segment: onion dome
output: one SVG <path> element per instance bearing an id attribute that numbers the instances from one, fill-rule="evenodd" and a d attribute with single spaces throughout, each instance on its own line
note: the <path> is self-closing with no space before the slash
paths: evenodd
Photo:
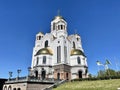
<path id="1" fill-rule="evenodd" d="M 77 49 L 73 49 L 72 51 L 71 49 L 71 55 L 70 53 L 71 56 L 76 55 L 80 55 L 85 56 L 83 52 L 81 50 Z"/>
<path id="2" fill-rule="evenodd" d="M 43 48 L 39 50 L 36 54 L 37 55 L 43 55 L 44 54 L 53 55 L 52 50 L 53 49 L 47 48 Z"/>
<path id="3" fill-rule="evenodd" d="M 58 15 L 57 17 L 56 15 L 54 19 L 64 19 L 62 16 Z"/>

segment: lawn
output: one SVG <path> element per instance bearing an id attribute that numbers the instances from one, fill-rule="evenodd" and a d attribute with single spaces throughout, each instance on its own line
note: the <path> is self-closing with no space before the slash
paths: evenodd
<path id="1" fill-rule="evenodd" d="M 53 89 L 54 90 L 117 90 L 117 88 L 120 88 L 120 79 L 113 79 L 111 80 L 104 80 L 90 81 L 80 81 L 68 82 L 59 86 L 58 87 Z"/>

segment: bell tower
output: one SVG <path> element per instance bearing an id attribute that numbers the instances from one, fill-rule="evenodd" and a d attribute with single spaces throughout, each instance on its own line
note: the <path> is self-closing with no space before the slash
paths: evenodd
<path id="1" fill-rule="evenodd" d="M 62 35 L 65 36 L 67 36 L 67 23 L 63 17 L 58 14 L 58 15 L 54 17 L 54 18 L 51 22 L 51 33 L 56 37 L 58 37 Z"/>

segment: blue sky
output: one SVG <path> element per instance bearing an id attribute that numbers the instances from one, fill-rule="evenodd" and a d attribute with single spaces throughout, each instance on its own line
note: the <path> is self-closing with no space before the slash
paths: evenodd
<path id="1" fill-rule="evenodd" d="M 28 74 L 27 69 L 30 65 L 31 67 L 32 50 L 34 46 L 35 36 L 39 31 L 46 33 L 46 32 L 50 33 L 50 23 L 53 18 L 57 15 L 57 10 L 59 9 L 62 16 L 64 17 L 68 24 L 68 33 L 70 34 L 74 34 L 76 29 L 78 34 L 80 34 L 82 39 L 82 43 L 84 51 L 88 59 L 89 73 L 96 75 L 98 68 L 95 61 L 100 60 L 103 64 L 105 61 L 105 59 L 109 59 L 113 65 L 109 65 L 109 67 L 116 70 L 120 70 L 120 65 L 117 69 L 115 64 L 116 62 L 120 63 L 120 1 L 118 0 L 0 0 L 0 78 L 8 78 L 8 72 L 11 71 L 13 72 L 13 77 L 17 77 L 17 69 L 21 69 L 22 71 L 20 75 L 20 76 L 24 76 Z M 100 67 L 101 70 L 104 67 Z"/>

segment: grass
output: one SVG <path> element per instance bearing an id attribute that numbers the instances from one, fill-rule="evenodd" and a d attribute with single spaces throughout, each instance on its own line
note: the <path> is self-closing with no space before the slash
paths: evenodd
<path id="1" fill-rule="evenodd" d="M 52 89 L 55 90 L 117 90 L 117 88 L 120 88 L 120 79 L 113 79 L 109 80 L 104 80 L 90 81 L 80 81 L 68 82 L 60 86 L 57 86 L 59 87 Z"/>

